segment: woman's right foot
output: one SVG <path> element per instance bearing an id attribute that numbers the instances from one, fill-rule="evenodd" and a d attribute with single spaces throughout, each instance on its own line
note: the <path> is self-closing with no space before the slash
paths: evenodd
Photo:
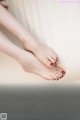
<path id="1" fill-rule="evenodd" d="M 33 36 L 32 34 L 28 33 L 28 34 L 23 36 L 23 37 L 20 38 L 24 40 L 22 40 L 23 42 L 23 46 L 25 49 L 26 50 L 32 52 L 37 59 L 42 63 L 48 67 L 51 68 L 55 66 L 58 60 L 57 54 L 54 52 L 54 50 L 49 47 L 46 43 L 42 43 L 39 39 Z"/>
<path id="2" fill-rule="evenodd" d="M 53 68 L 49 68 L 47 67 L 39 61 L 37 59 L 32 53 L 28 52 L 23 50 L 23 51 L 20 56 L 19 61 L 25 71 L 28 72 L 36 74 L 40 76 L 45 79 L 50 80 L 58 80 L 64 76 L 65 72 L 63 69 L 57 66 L 52 69 Z"/>

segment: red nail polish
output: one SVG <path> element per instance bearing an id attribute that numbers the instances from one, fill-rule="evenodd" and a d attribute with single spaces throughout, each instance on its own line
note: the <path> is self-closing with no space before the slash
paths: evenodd
<path id="1" fill-rule="evenodd" d="M 54 66 L 54 63 L 50 63 L 51 66 Z"/>
<path id="2" fill-rule="evenodd" d="M 65 74 L 65 71 L 62 71 L 62 74 Z"/>

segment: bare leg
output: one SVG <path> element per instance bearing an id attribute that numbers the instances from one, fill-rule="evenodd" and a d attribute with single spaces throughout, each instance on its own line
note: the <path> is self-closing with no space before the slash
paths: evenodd
<path id="1" fill-rule="evenodd" d="M 2 24 L 4 26 L 15 35 L 17 36 L 22 43 L 25 49 L 31 51 L 36 56 L 38 60 L 41 60 L 39 61 L 45 64 L 45 65 L 49 67 L 53 67 L 55 66 L 58 59 L 58 58 L 55 52 L 45 44 L 41 43 L 40 41 L 36 39 L 27 31 L 22 27 L 24 26 L 21 26 L 17 20 L 6 10 L 0 5 L 0 24 Z"/>
<path id="2" fill-rule="evenodd" d="M 35 58 L 33 54 L 22 49 L 18 47 L 7 39 L 2 33 L 1 31 L 0 33 L 0 51 L 4 52 L 5 53 L 15 59 L 22 65 L 23 69 L 27 72 L 34 73 L 46 79 L 52 79 L 50 80 L 59 79 L 62 77 L 63 77 L 64 74 L 62 73 L 64 72 L 62 68 L 61 70 L 61 68 L 57 66 L 53 69 L 48 68 L 40 62 L 38 61 L 36 57 Z"/>

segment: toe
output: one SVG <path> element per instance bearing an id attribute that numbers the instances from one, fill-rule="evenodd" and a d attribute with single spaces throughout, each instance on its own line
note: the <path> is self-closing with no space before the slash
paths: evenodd
<path id="1" fill-rule="evenodd" d="M 53 76 L 49 75 L 45 76 L 47 75 L 44 75 L 43 78 L 47 80 L 54 80 Z"/>
<path id="2" fill-rule="evenodd" d="M 48 67 L 50 68 L 55 66 L 56 65 L 55 62 L 53 62 L 48 58 L 45 59 L 45 58 L 42 60 L 40 61 L 44 63 L 42 64 L 44 64 Z"/>
<path id="3" fill-rule="evenodd" d="M 52 50 L 52 55 L 50 56 L 54 57 L 52 58 L 56 60 L 54 61 L 58 60 L 58 58 L 57 54 L 53 51 Z"/>
<path id="4" fill-rule="evenodd" d="M 51 58 L 47 58 L 50 64 L 49 63 L 49 67 L 54 67 L 56 65 L 56 61 L 50 57 Z"/>
<path id="5" fill-rule="evenodd" d="M 56 74 L 51 74 L 53 75 L 49 75 L 54 79 L 51 80 L 56 80 L 57 79 L 55 75 Z"/>
<path id="6" fill-rule="evenodd" d="M 57 57 L 56 59 L 52 56 L 51 55 L 51 59 L 56 62 L 57 61 Z"/>
<path id="7" fill-rule="evenodd" d="M 43 76 L 44 78 L 48 80 L 56 80 L 57 78 L 55 77 L 57 76 L 52 73 L 50 73 L 46 75 L 45 73 Z"/>
<path id="8" fill-rule="evenodd" d="M 61 74 L 62 73 L 56 70 L 57 76 L 58 74 L 59 79 L 60 79 L 64 76 Z"/>
<path id="9" fill-rule="evenodd" d="M 56 80 L 59 80 L 60 79 L 60 75 L 56 72 L 54 73 L 56 77 Z"/>
<path id="10" fill-rule="evenodd" d="M 50 55 L 49 59 L 54 63 L 58 62 L 57 61 L 57 59 L 55 60 L 52 55 L 51 57 Z"/>
<path id="11" fill-rule="evenodd" d="M 58 78 L 57 74 L 54 72 L 53 75 L 54 79 L 57 80 Z"/>
<path id="12" fill-rule="evenodd" d="M 66 71 L 61 68 L 57 66 L 54 68 L 61 73 L 63 75 L 65 75 L 66 72 L 64 72 Z"/>

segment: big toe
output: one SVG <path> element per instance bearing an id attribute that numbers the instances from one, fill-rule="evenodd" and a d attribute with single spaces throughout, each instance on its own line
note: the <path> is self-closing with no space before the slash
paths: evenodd
<path id="1" fill-rule="evenodd" d="M 64 76 L 66 72 L 64 72 L 66 71 L 58 66 L 54 66 L 56 67 L 54 68 L 56 71 L 56 73 L 60 73 L 63 77 Z"/>

